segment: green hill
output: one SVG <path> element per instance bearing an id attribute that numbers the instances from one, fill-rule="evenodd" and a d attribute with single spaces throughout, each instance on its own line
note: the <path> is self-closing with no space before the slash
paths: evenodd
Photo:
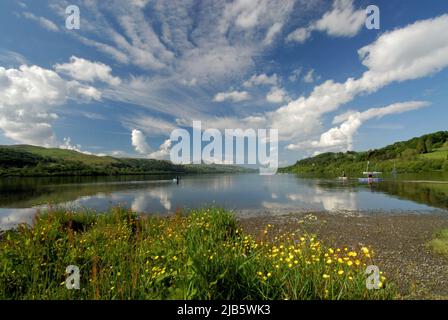
<path id="1" fill-rule="evenodd" d="M 281 172 L 338 175 L 344 170 L 349 174 L 354 173 L 358 174 L 366 169 L 367 162 L 370 161 L 370 169 L 387 173 L 392 172 L 395 166 L 397 173 L 414 173 L 436 171 L 444 171 L 448 172 L 448 131 L 440 131 L 411 139 L 407 141 L 398 142 L 380 149 L 371 150 L 363 152 L 355 152 L 351 151 L 344 153 L 325 153 L 309 158 L 298 161 L 293 165 L 279 170 Z"/>
<path id="2" fill-rule="evenodd" d="M 74 175 L 108 175 L 135 174 L 192 173 L 225 173 L 246 172 L 251 170 L 241 167 L 225 165 L 176 165 L 168 161 L 163 160 L 132 158 L 118 158 L 107 156 L 97 156 L 84 154 L 76 151 L 56 148 L 47 148 L 28 145 L 11 145 L 9 146 L 0 146 L 0 176 L 51 176 Z"/>

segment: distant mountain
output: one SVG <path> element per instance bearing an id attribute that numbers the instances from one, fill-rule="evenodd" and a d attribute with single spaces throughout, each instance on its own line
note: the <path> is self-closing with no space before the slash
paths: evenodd
<path id="1" fill-rule="evenodd" d="M 448 171 L 448 131 L 442 131 L 425 135 L 408 140 L 409 141 L 398 142 L 380 149 L 371 150 L 363 152 L 355 152 L 351 151 L 344 153 L 325 153 L 309 158 L 298 161 L 293 165 L 279 170 L 281 172 L 323 174 L 340 175 L 342 171 L 358 174 L 366 170 L 367 162 L 370 161 L 370 170 L 380 171 L 387 173 L 391 173 L 395 169 L 399 173 L 413 173 L 435 171 Z"/>
<path id="2" fill-rule="evenodd" d="M 204 164 L 196 165 L 175 165 L 169 161 L 163 160 L 132 158 L 119 158 L 108 156 L 101 156 L 89 155 L 71 150 L 55 148 L 47 148 L 29 145 L 9 145 L 7 146 L 0 146 L 0 176 L 54 176 L 77 175 L 109 175 L 132 174 L 152 174 L 175 173 L 181 174 L 198 173 L 229 173 L 248 172 L 252 170 L 236 166 L 226 165 L 208 165 Z"/>

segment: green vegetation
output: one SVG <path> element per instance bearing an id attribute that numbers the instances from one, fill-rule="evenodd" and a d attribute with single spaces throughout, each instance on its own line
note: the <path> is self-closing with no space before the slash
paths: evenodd
<path id="1" fill-rule="evenodd" d="M 136 215 L 124 209 L 114 208 L 109 212 L 98 214 L 94 212 L 69 212 L 57 209 L 37 216 L 33 227 L 23 226 L 13 231 L 7 231 L 0 238 L 0 299 L 233 299 L 237 300 L 250 299 L 390 299 L 396 297 L 393 287 L 382 275 L 379 290 L 367 290 L 364 270 L 371 262 L 371 249 L 364 247 L 351 251 L 346 248 L 340 249 L 324 247 L 314 236 L 306 236 L 289 233 L 268 241 L 270 225 L 266 226 L 263 236 L 257 239 L 244 233 L 231 213 L 215 208 L 194 211 L 184 216 L 179 212 L 174 216 L 163 218 Z M 65 270 L 70 264 L 80 267 L 80 290 L 68 290 L 65 283 L 66 279 Z"/>
<path id="2" fill-rule="evenodd" d="M 101 175 L 144 174 L 185 173 L 222 173 L 245 172 L 250 170 L 241 167 L 221 165 L 187 165 L 189 166 L 176 165 L 168 161 L 149 159 L 123 158 L 116 158 L 108 156 L 103 156 L 87 155 L 76 151 L 54 148 L 46 148 L 27 145 L 13 145 L 9 146 L 0 146 L 0 176 L 59 176 L 82 175 L 86 176 Z"/>
<path id="3" fill-rule="evenodd" d="M 429 243 L 429 245 L 435 253 L 443 255 L 447 257 L 448 257 L 448 229 L 444 229 L 444 230 L 439 231 L 435 236 Z"/>
<path id="4" fill-rule="evenodd" d="M 397 173 L 416 173 L 436 171 L 444 171 L 448 172 L 448 131 L 442 131 L 405 141 L 396 143 L 380 149 L 372 150 L 365 152 L 355 152 L 351 151 L 344 153 L 324 153 L 314 157 L 301 160 L 292 166 L 280 169 L 280 172 L 321 174 L 330 175 L 340 175 L 343 170 L 348 174 L 354 174 L 358 175 L 366 169 L 367 162 L 370 161 L 370 169 L 387 173 L 391 173 L 395 167 Z"/>

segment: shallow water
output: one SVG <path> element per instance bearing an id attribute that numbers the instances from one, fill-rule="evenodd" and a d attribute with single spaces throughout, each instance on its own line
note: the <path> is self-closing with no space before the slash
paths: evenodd
<path id="1" fill-rule="evenodd" d="M 236 174 L 232 175 L 196 175 L 182 177 L 179 185 L 173 180 L 174 176 L 79 177 L 37 178 L 0 178 L 0 228 L 11 228 L 22 222 L 29 223 L 38 208 L 45 208 L 48 204 L 75 208 L 84 207 L 101 211 L 117 205 L 128 207 L 138 212 L 148 212 L 156 214 L 166 214 L 179 208 L 184 209 L 215 205 L 242 212 L 266 212 L 284 210 L 302 211 L 306 210 L 321 211 L 371 211 L 400 212 L 406 211 L 424 213 L 429 213 L 436 209 L 448 209 L 448 178 L 439 174 L 399 176 L 395 178 L 390 177 L 374 185 L 360 184 L 356 178 L 345 181 L 329 178 L 303 178 L 293 175 L 284 174 L 272 176 L 261 176 L 257 174 Z"/>

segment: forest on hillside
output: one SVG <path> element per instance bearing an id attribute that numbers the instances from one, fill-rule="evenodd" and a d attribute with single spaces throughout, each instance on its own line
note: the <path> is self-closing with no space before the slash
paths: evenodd
<path id="1" fill-rule="evenodd" d="M 325 153 L 309 158 L 297 161 L 294 165 L 280 169 L 280 172 L 302 173 L 325 174 L 340 174 L 343 170 L 347 173 L 359 173 L 366 170 L 367 163 L 370 163 L 370 169 L 387 173 L 391 173 L 394 169 L 398 173 L 415 173 L 435 171 L 448 171 L 448 131 L 440 131 L 411 139 L 407 141 L 399 142 L 390 145 L 383 148 L 371 150 L 363 152 L 356 152 L 352 151 L 335 153 L 331 152 Z"/>

